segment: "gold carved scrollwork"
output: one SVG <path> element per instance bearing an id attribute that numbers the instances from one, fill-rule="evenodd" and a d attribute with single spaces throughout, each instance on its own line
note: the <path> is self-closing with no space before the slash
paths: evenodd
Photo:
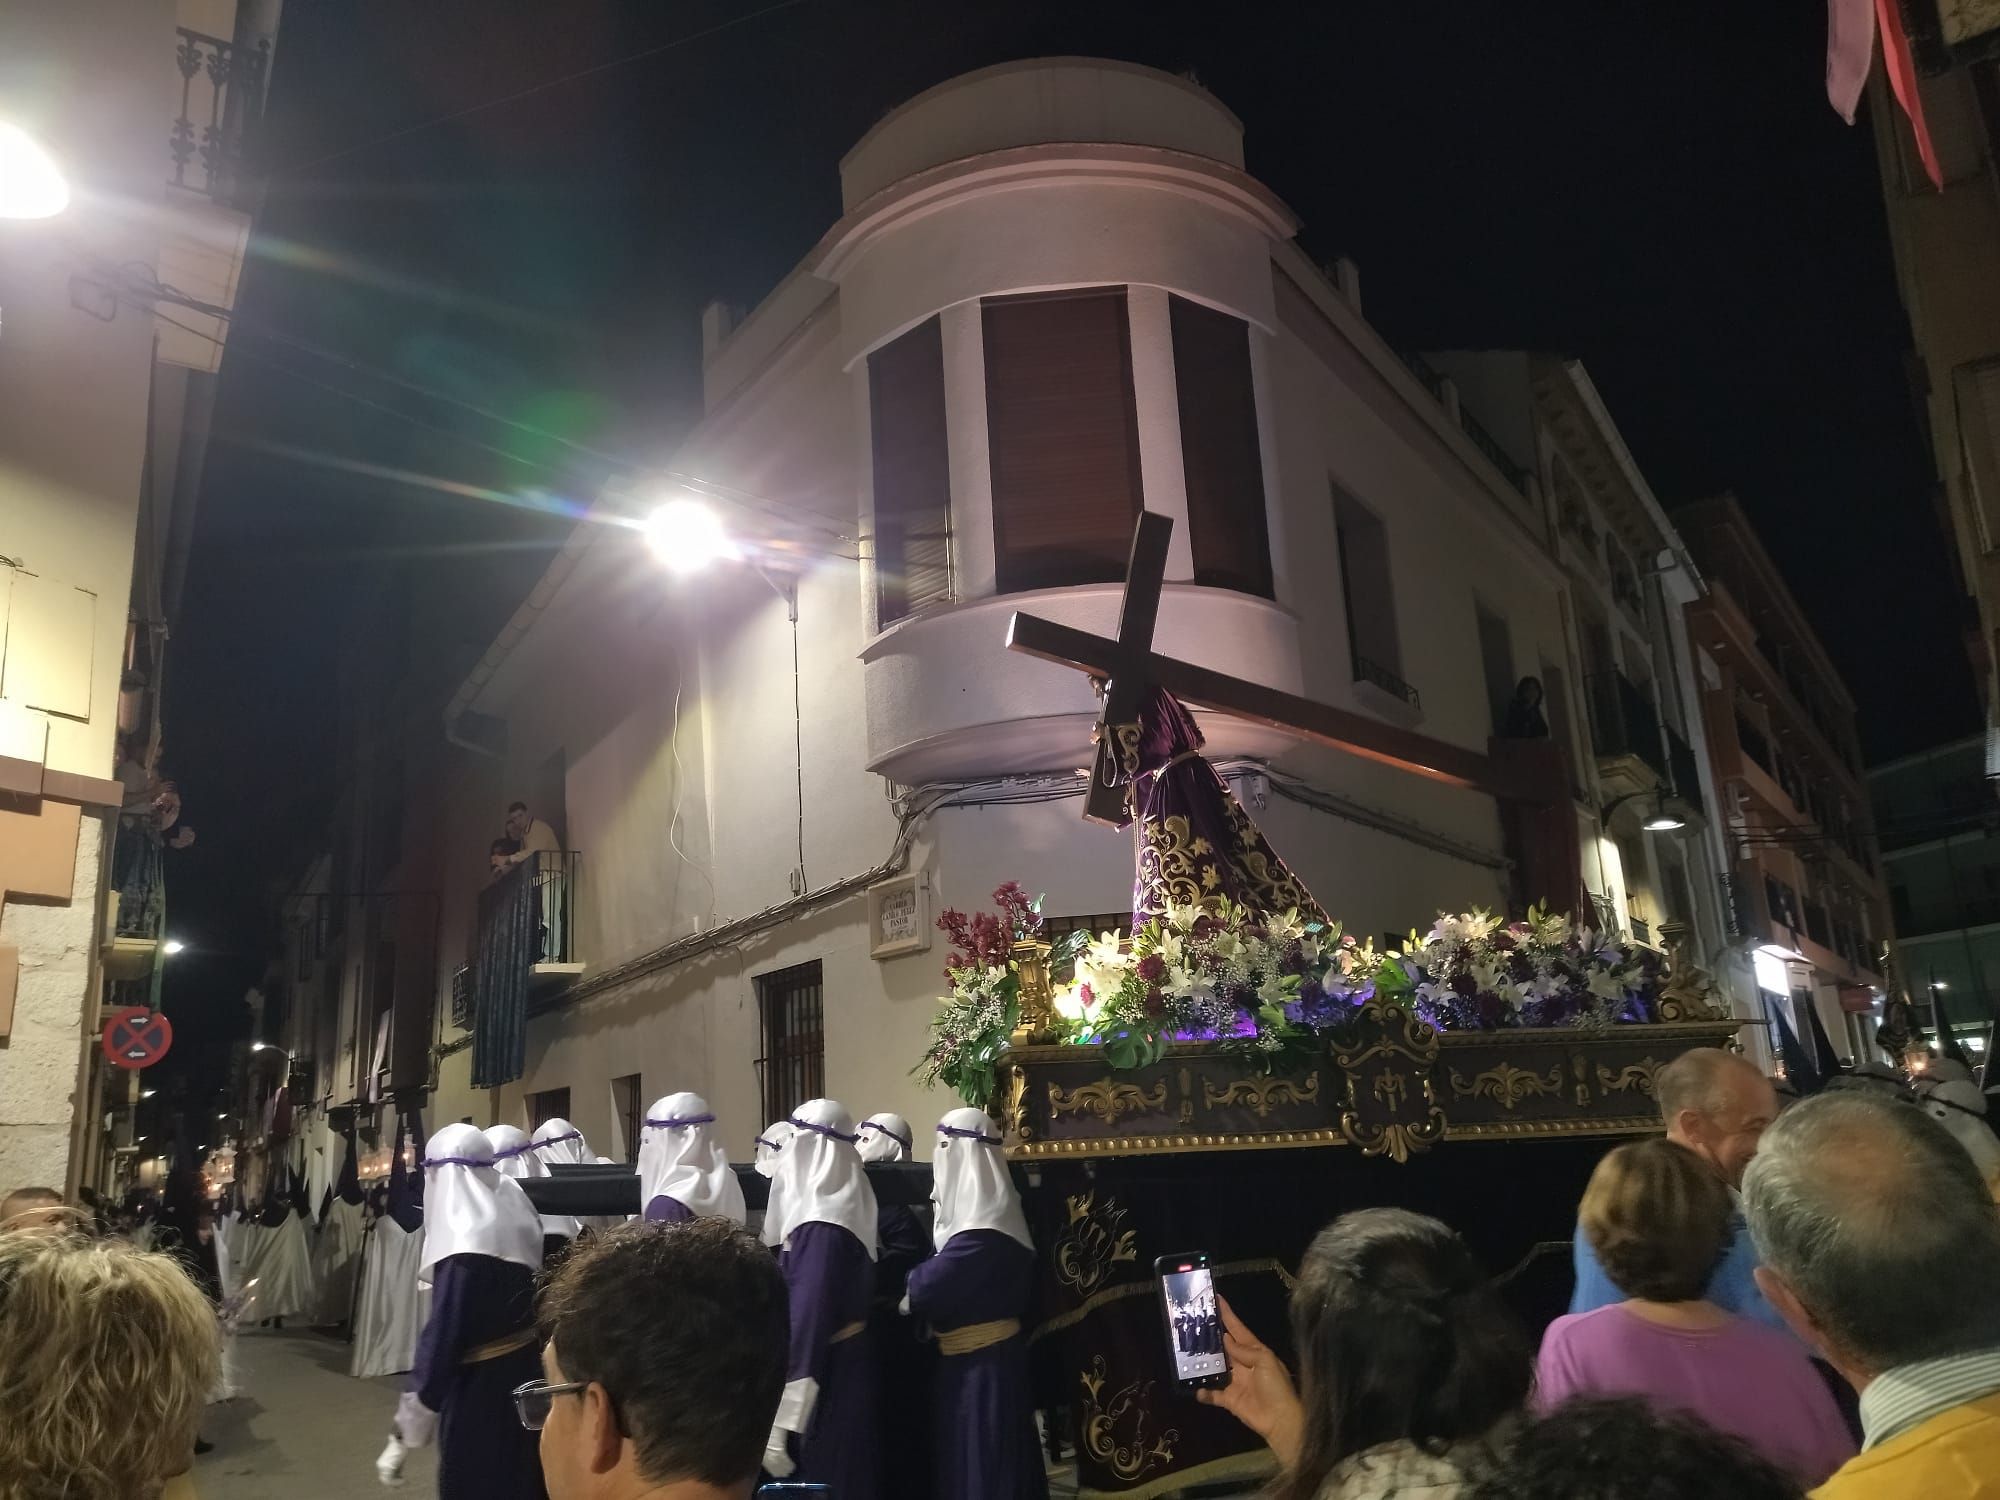
<path id="1" fill-rule="evenodd" d="M 1019 1064 L 1013 1064 L 1007 1070 L 1006 1092 L 1004 1096 L 1002 1123 L 1006 1136 L 1016 1143 L 1025 1143 L 1032 1139 L 1032 1131 L 1026 1120 L 1026 1097 L 1028 1081 L 1027 1069 Z"/>
<path id="2" fill-rule="evenodd" d="M 1511 1112 L 1523 1100 L 1532 1096 L 1560 1095 L 1564 1071 L 1559 1064 L 1544 1075 L 1503 1062 L 1467 1080 L 1456 1068 L 1449 1073 L 1451 1089 L 1456 1098 L 1491 1097 L 1504 1109 Z"/>
<path id="3" fill-rule="evenodd" d="M 1590 1101 L 1590 1094 L 1588 1085 L 1589 1063 L 1583 1052 L 1571 1052 L 1571 1064 L 1575 1081 L 1574 1098 L 1578 1108 L 1588 1108 Z"/>
<path id="4" fill-rule="evenodd" d="M 1333 1057 L 1346 1074 L 1345 1105 L 1339 1122 L 1343 1138 L 1369 1156 L 1385 1155 L 1400 1164 L 1443 1137 L 1446 1119 L 1437 1101 L 1430 1074 L 1438 1055 L 1438 1032 L 1412 1013 L 1378 999 L 1364 1005 L 1351 1026 L 1333 1038 Z M 1369 1077 L 1369 1098 L 1362 1099 L 1358 1083 L 1364 1064 L 1380 1063 Z"/>
<path id="5" fill-rule="evenodd" d="M 1616 1072 L 1608 1065 L 1600 1064 L 1595 1069 L 1600 1090 L 1606 1094 L 1635 1090 L 1648 1096 L 1653 1096 L 1655 1077 L 1663 1064 L 1649 1056 L 1639 1062 L 1627 1066 Z"/>
<path id="6" fill-rule="evenodd" d="M 1729 1011 L 1715 1002 L 1713 976 L 1687 956 L 1687 947 L 1694 930 L 1684 922 L 1661 923 L 1660 934 L 1668 953 L 1668 974 L 1657 1004 L 1661 1022 L 1679 1022 L 1727 1019 Z"/>
<path id="7" fill-rule="evenodd" d="M 1107 1281 L 1119 1264 L 1136 1262 L 1136 1230 L 1123 1226 L 1127 1211 L 1109 1196 L 1099 1207 L 1094 1191 L 1066 1197 L 1066 1220 L 1054 1247 L 1053 1264 L 1058 1280 L 1082 1297 L 1088 1297 Z"/>
<path id="8" fill-rule="evenodd" d="M 1107 1078 L 1069 1091 L 1054 1083 L 1049 1084 L 1050 1107 L 1053 1114 L 1089 1114 L 1111 1125 L 1124 1113 L 1138 1113 L 1164 1109 L 1167 1097 L 1167 1081 L 1159 1079 L 1149 1093 L 1137 1084 Z"/>
<path id="9" fill-rule="evenodd" d="M 1093 1357 L 1090 1370 L 1079 1373 L 1083 1394 L 1080 1413 L 1082 1442 L 1091 1456 L 1120 1480 L 1129 1483 L 1172 1462 L 1180 1433 L 1171 1427 L 1147 1437 L 1148 1400 L 1153 1381 L 1137 1380 L 1104 1397 L 1107 1378 L 1104 1356 Z"/>
<path id="10" fill-rule="evenodd" d="M 1011 1039 L 1018 1045 L 1044 1040 L 1054 1034 L 1056 1020 L 1050 963 L 1051 945 L 1036 939 L 1025 939 L 1013 944 L 1009 956 L 1019 985 L 1019 1018 Z"/>
<path id="11" fill-rule="evenodd" d="M 1437 1103 L 1429 1080 L 1424 1078 L 1421 1088 L 1426 1113 L 1414 1120 L 1368 1121 L 1359 1109 L 1355 1076 L 1350 1073 L 1347 1079 L 1347 1106 L 1341 1117 L 1342 1134 L 1348 1143 L 1359 1148 L 1364 1156 L 1385 1155 L 1400 1165 L 1442 1138 L 1447 1124 L 1444 1113 Z M 1383 1078 L 1390 1078 L 1397 1085 L 1398 1105 L 1403 1077 L 1385 1072 L 1374 1080 L 1378 1098 L 1384 1094 Z"/>
<path id="12" fill-rule="evenodd" d="M 1195 1112 L 1192 1069 L 1184 1065 L 1179 1071 L 1181 1102 L 1178 1122 L 1184 1128 L 1192 1125 Z"/>
<path id="13" fill-rule="evenodd" d="M 1225 1089 L 1218 1090 L 1212 1081 L 1203 1079 L 1204 1102 L 1209 1109 L 1247 1104 L 1259 1118 L 1267 1118 L 1275 1106 L 1315 1102 L 1319 1095 L 1319 1073 L 1313 1070 L 1303 1081 L 1282 1077 L 1248 1077 L 1235 1080 Z"/>

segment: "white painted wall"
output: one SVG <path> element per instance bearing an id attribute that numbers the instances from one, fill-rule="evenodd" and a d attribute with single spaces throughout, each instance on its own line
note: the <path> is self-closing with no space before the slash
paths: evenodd
<path id="1" fill-rule="evenodd" d="M 874 867 L 889 854 L 897 825 L 874 764 L 892 761 L 903 775 L 939 775 L 925 748 L 955 735 L 950 763 L 978 774 L 1084 765 L 1094 705 L 1080 677 L 1003 651 L 1005 620 L 1017 604 L 1108 630 L 1118 591 L 1100 587 L 994 599 L 977 298 L 1031 288 L 1100 283 L 1134 286 L 1134 358 L 1170 353 L 1155 335 L 1171 290 L 1250 319 L 1278 600 L 1170 586 L 1162 615 L 1162 646 L 1364 714 L 1393 712 L 1352 682 L 1329 485 L 1337 479 L 1387 525 L 1404 674 L 1423 694 L 1422 731 L 1481 749 L 1491 729 L 1473 616 L 1476 593 L 1504 610 L 1520 661 L 1567 660 L 1560 576 L 1510 501 L 1471 465 L 1422 391 L 1324 283 L 1307 290 L 1273 275 L 1288 220 L 1238 182 L 1232 199 L 1131 180 L 1124 165 L 1079 182 L 1077 156 L 1035 122 L 1074 118 L 1075 97 L 1098 99 L 1114 139 L 1231 159 L 1214 104 L 1175 80 L 1089 68 L 1001 70 L 893 116 L 849 158 L 848 202 L 897 200 L 900 174 L 1014 141 L 1047 147 L 1045 181 L 1026 166 L 1002 191 L 984 179 L 890 225 L 835 227 L 821 253 L 837 305 L 795 273 L 710 361 L 711 388 L 730 392 L 675 467 L 857 529 L 868 513 L 866 350 L 942 311 L 960 603 L 871 637 L 867 568 L 833 557 L 806 568 L 798 592 L 806 873 L 815 889 Z M 607 528 L 473 705 L 509 724 L 502 784 L 521 786 L 557 744 L 568 752 L 570 841 L 584 853 L 577 926 L 593 971 L 788 898 L 799 854 L 790 629 L 781 600 L 742 571 L 670 583 L 624 531 Z M 864 902 L 857 896 L 531 1022 L 527 1076 L 488 1102 L 467 1088 L 467 1052 L 445 1058 L 434 1116 L 526 1121 L 526 1093 L 567 1085 L 574 1120 L 607 1155 L 614 1135 L 610 1079 L 638 1071 L 646 1099 L 690 1087 L 714 1104 L 732 1151 L 746 1152 L 758 1127 L 756 976 L 815 958 L 824 966 L 827 1086 L 860 1114 L 891 1107 L 920 1122 L 956 1101 L 920 1092 L 911 1078 L 941 986 L 944 947 L 880 962 L 869 957 Z M 921 826 L 911 852 L 932 906 L 980 907 L 1005 879 L 1044 893 L 1052 915 L 1129 909 L 1131 839 L 1082 823 L 1074 799 L 1024 806 L 950 808 Z M 1496 905 L 1503 885 L 1490 860 L 1469 859 L 1273 797 L 1259 822 L 1330 911 L 1362 935 L 1405 931 L 1445 906 Z M 1490 799 L 1236 725 L 1217 748 L 1252 749 L 1384 822 L 1497 855 L 1498 819 Z M 447 798 L 466 889 L 446 896 L 446 953 L 461 952 L 484 851 L 503 804 L 490 762 Z M 1150 366 L 1141 439 L 1148 496 L 1175 507 L 1179 459 L 1171 380 Z M 681 691 L 678 764 L 670 748 L 674 690 Z M 979 161 L 934 173 L 979 178 Z"/>

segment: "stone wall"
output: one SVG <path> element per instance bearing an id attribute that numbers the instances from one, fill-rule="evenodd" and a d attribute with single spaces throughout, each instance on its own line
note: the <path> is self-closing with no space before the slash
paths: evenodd
<path id="1" fill-rule="evenodd" d="M 67 1185 L 83 1032 L 91 982 L 95 916 L 100 899 L 104 818 L 88 809 L 81 818 L 73 892 L 68 903 L 15 898 L 0 907 L 0 944 L 16 946 L 20 953 L 18 996 L 11 1034 L 0 1042 L 0 1193 L 28 1184 L 63 1188 Z"/>

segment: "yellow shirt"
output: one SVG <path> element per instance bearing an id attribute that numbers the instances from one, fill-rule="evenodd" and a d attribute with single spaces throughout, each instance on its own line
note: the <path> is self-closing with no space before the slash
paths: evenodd
<path id="1" fill-rule="evenodd" d="M 1945 1411 L 1855 1456 L 1812 1494 L 1812 1500 L 1973 1500 L 2000 1500 L 2000 1392 Z"/>

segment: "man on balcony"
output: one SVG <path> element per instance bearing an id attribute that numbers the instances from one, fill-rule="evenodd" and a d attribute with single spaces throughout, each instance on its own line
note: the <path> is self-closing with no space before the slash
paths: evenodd
<path id="1" fill-rule="evenodd" d="M 532 815 L 524 802 L 516 801 L 508 808 L 505 826 L 506 835 L 517 843 L 516 852 L 504 857 L 509 864 L 518 865 L 543 855 L 531 873 L 537 884 L 542 914 L 542 957 L 557 962 L 563 953 L 562 916 L 565 904 L 564 878 L 565 870 L 561 844 L 549 823 Z"/>

